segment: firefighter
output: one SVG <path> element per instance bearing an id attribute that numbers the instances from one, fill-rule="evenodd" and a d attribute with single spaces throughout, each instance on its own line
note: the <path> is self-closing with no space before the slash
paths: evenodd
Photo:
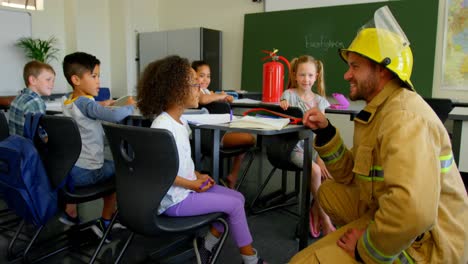
<path id="1" fill-rule="evenodd" d="M 366 100 L 366 105 L 354 120 L 354 131 L 353 148 L 349 149 L 345 146 L 339 132 L 318 109 L 311 109 L 304 116 L 304 125 L 312 129 L 316 135 L 314 146 L 335 180 L 323 182 L 318 192 L 318 200 L 323 209 L 340 228 L 296 254 L 291 260 L 291 264 L 308 263 L 468 263 L 467 226 L 468 201 L 465 188 L 453 157 L 450 139 L 445 127 L 434 112 L 416 92 L 410 79 L 413 62 L 412 53 L 408 41 L 399 27 L 378 27 L 389 23 L 373 22 L 371 27 L 363 27 L 347 49 L 341 49 L 339 54 L 349 67 L 343 77 L 350 83 L 350 100 Z"/>

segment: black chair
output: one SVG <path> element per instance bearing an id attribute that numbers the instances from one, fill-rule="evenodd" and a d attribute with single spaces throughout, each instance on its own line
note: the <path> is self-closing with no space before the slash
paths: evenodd
<path id="1" fill-rule="evenodd" d="M 3 111 L 0 111 L 0 142 L 9 136 L 9 127 L 8 122 Z"/>
<path id="2" fill-rule="evenodd" d="M 229 229 L 222 213 L 213 213 L 204 215 L 188 217 L 171 217 L 157 214 L 158 209 L 161 201 L 173 183 L 178 172 L 179 164 L 177 146 L 171 133 L 164 129 L 145 128 L 106 123 L 102 125 L 110 144 L 116 167 L 116 190 L 118 202 L 118 215 L 121 221 L 131 232 L 115 262 L 119 262 L 136 233 L 146 236 L 159 237 L 168 233 L 177 234 L 186 233 L 203 228 L 215 221 L 219 221 L 224 225 L 225 231 L 220 240 L 220 244 L 213 256 L 212 264 L 215 262 L 228 234 Z M 104 241 L 102 241 L 95 252 L 92 263 L 102 247 Z M 113 218 L 110 225 L 114 224 L 117 214 Z M 104 239 L 109 233 L 109 229 L 104 233 Z"/>
<path id="3" fill-rule="evenodd" d="M 39 122 L 41 126 L 47 134 L 47 143 L 42 147 L 38 147 L 38 150 L 51 183 L 54 188 L 58 188 L 58 197 L 59 205 L 64 205 L 68 203 L 82 203 L 95 200 L 111 194 L 115 192 L 115 186 L 114 179 L 101 183 L 90 186 L 80 187 L 75 187 L 73 191 L 65 184 L 67 176 L 79 157 L 81 150 L 81 139 L 79 130 L 75 121 L 69 117 L 53 115 L 44 115 Z M 47 243 L 53 243 L 58 244 L 64 241 L 70 242 L 57 249 L 45 253 L 41 250 L 42 255 L 33 261 L 39 261 L 73 247 L 81 247 L 74 241 L 67 241 L 79 237 L 78 233 L 88 228 L 95 222 L 93 220 L 73 227 L 47 241 Z M 24 251 L 23 258 L 26 262 L 31 258 L 29 254 L 32 247 L 37 241 L 40 233 L 44 229 L 44 225 L 38 227 L 31 240 Z M 8 251 L 9 256 L 13 256 L 13 249 L 16 237 L 10 243 Z M 36 135 L 34 141 L 37 146 L 41 139 Z M 24 226 L 24 220 L 18 231 L 19 234 Z M 41 242 L 41 246 L 45 244 Z"/>
<path id="4" fill-rule="evenodd" d="M 229 169 L 229 160 L 234 157 L 242 154 L 246 154 L 247 162 L 244 170 L 241 174 L 240 179 L 244 179 L 255 157 L 255 151 L 258 149 L 254 146 L 239 146 L 237 147 L 220 147 L 220 162 L 219 166 L 220 170 L 220 178 L 225 176 L 224 171 L 224 162 L 227 158 L 228 162 L 228 171 Z M 212 149 L 212 144 L 213 130 L 205 130 L 201 129 L 201 151 L 203 156 L 207 157 L 211 157 Z M 231 113 L 231 108 L 228 102 L 220 102 L 216 101 L 209 104 L 202 106 L 207 109 L 209 113 L 214 114 L 222 114 Z M 241 185 L 239 181 L 235 189 L 238 190 Z"/>
<path id="5" fill-rule="evenodd" d="M 439 98 L 423 98 L 429 105 L 437 115 L 443 124 L 447 119 L 449 114 L 453 108 L 453 103 L 451 99 Z"/>
<path id="6" fill-rule="evenodd" d="M 298 136 L 295 134 L 288 134 L 277 137 L 277 143 L 266 145 L 266 152 L 267 158 L 273 167 L 272 169 L 260 187 L 250 205 L 250 212 L 253 214 L 257 214 L 278 208 L 286 207 L 297 204 L 300 190 L 301 173 L 303 168 L 296 166 L 290 159 L 290 155 L 299 140 Z M 261 105 L 261 107 L 270 110 L 296 117 L 302 118 L 303 114 L 302 110 L 297 107 L 290 107 L 286 110 L 283 110 L 279 105 Z M 266 187 L 278 168 L 282 171 L 281 187 L 265 195 L 263 193 Z M 292 171 L 295 173 L 294 184 L 294 189 L 288 193 L 288 171 Z M 238 184 L 242 184 L 245 178 L 241 178 Z"/>

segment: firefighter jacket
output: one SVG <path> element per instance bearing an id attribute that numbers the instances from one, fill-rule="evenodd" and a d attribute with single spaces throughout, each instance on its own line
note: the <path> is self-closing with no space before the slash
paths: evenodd
<path id="1" fill-rule="evenodd" d="M 467 263 L 466 248 L 468 230 L 466 226 L 468 205 L 466 191 L 459 172 L 453 158 L 450 139 L 446 129 L 437 116 L 418 94 L 399 86 L 398 81 L 394 80 L 387 84 L 381 92 L 369 102 L 354 120 L 354 146 L 350 151 L 346 148 L 338 132 L 322 146 L 317 146 L 317 137 L 314 146 L 325 163 L 328 169 L 338 183 L 358 185 L 360 194 L 360 201 L 373 218 L 357 245 L 357 250 L 364 263 L 395 263 L 403 255 L 409 255 L 417 263 Z"/>

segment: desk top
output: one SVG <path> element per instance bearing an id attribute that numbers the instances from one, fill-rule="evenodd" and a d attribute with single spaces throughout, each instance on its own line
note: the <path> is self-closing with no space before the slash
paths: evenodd
<path id="1" fill-rule="evenodd" d="M 290 133 L 295 132 L 311 132 L 310 129 L 302 125 L 288 125 L 282 129 L 278 130 L 263 129 L 247 128 L 238 128 L 230 127 L 228 123 L 223 124 L 203 125 L 190 125 L 194 129 L 208 129 L 225 131 L 236 132 L 244 132 L 254 134 L 267 136 L 272 135 L 277 135 Z"/>
<path id="2" fill-rule="evenodd" d="M 468 121 L 468 107 L 454 107 L 450 113 L 449 112 L 448 118 L 452 120 L 457 120 Z"/>
<path id="3" fill-rule="evenodd" d="M 343 114 L 356 115 L 365 107 L 365 103 L 362 101 L 354 102 L 352 101 L 347 109 L 333 109 L 329 108 L 325 109 L 326 114 L 327 113 L 338 114 Z M 274 105 L 278 105 L 278 103 L 265 103 L 260 101 L 249 99 L 239 99 L 229 104 L 234 108 L 260 108 L 265 106 Z"/>

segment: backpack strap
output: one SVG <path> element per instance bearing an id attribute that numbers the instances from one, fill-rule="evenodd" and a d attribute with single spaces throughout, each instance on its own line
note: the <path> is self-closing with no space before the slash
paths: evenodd
<path id="1" fill-rule="evenodd" d="M 34 140 L 34 135 L 35 137 L 38 128 L 40 119 L 44 115 L 41 113 L 27 113 L 25 116 L 24 129 L 23 133 L 25 138 L 30 138 L 28 139 Z"/>

